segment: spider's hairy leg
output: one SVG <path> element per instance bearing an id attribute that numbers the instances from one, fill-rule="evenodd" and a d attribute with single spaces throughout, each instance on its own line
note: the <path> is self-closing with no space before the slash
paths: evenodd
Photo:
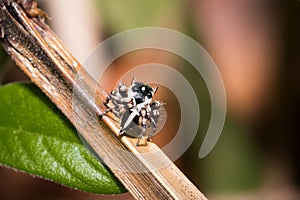
<path id="1" fill-rule="evenodd" d="M 142 130 L 138 137 L 138 140 L 136 146 L 140 146 L 140 144 L 141 146 L 140 141 L 143 137 L 145 133 L 147 128 L 148 128 L 147 124 L 147 120 L 146 115 L 147 117 L 147 112 L 144 112 L 140 117 L 140 122 L 142 126 Z M 148 138 L 147 139 L 148 141 Z"/>
<path id="2" fill-rule="evenodd" d="M 142 131 L 138 137 L 137 144 L 136 142 L 136 146 L 141 146 L 142 144 L 140 142 L 146 130 L 146 127 L 143 126 Z"/>
<path id="3" fill-rule="evenodd" d="M 150 134 L 148 135 L 147 140 L 147 141 L 151 141 L 153 139 L 151 139 L 156 132 L 157 131 L 157 127 L 153 127 Z"/>

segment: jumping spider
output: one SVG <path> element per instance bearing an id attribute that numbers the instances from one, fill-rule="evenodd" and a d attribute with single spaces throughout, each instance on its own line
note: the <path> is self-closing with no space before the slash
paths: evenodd
<path id="1" fill-rule="evenodd" d="M 112 90 L 110 94 L 109 93 L 105 103 L 107 107 L 107 112 L 111 112 L 120 119 L 120 135 L 125 133 L 131 136 L 139 138 L 136 145 L 138 146 L 140 145 L 140 141 L 144 136 L 149 141 L 152 136 L 154 135 L 157 130 L 157 125 L 160 115 L 159 111 L 161 106 L 161 103 L 152 99 L 158 88 L 157 87 L 153 88 L 148 85 L 141 82 L 137 82 L 134 78 L 128 88 L 121 81 L 116 89 L 117 90 Z"/>

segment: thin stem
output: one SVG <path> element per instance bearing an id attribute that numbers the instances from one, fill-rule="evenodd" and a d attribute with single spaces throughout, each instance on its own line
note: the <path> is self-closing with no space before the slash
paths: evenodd
<path id="1" fill-rule="evenodd" d="M 11 57 L 35 84 L 43 90 L 43 91 L 66 116 L 76 128 L 83 139 L 97 156 L 102 159 L 110 169 L 136 199 L 206 199 L 204 196 L 154 143 L 150 142 L 145 146 L 136 147 L 136 139 L 124 136 L 119 138 L 119 127 L 117 123 L 109 117 L 105 115 L 100 120 L 99 116 L 101 116 L 105 108 L 103 104 L 107 95 L 105 92 L 69 52 L 62 43 L 45 23 L 40 15 L 46 15 L 35 6 L 35 1 L 18 1 L 19 4 L 11 0 L 0 0 L 1 40 L 3 46 Z"/>

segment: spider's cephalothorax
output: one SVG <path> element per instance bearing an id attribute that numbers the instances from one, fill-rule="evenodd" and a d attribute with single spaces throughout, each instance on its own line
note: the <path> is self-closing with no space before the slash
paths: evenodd
<path id="1" fill-rule="evenodd" d="M 157 129 L 157 125 L 159 117 L 159 112 L 161 105 L 160 101 L 155 101 L 152 99 L 154 94 L 157 90 L 157 87 L 153 88 L 141 82 L 137 82 L 134 78 L 131 84 L 128 88 L 121 82 L 116 89 L 112 91 L 108 96 L 105 104 L 109 109 L 106 111 L 110 111 L 120 119 L 120 134 L 123 134 L 126 130 L 126 133 L 134 137 L 137 137 L 138 139 L 137 145 L 141 145 L 139 143 L 141 138 L 145 136 L 148 140 L 154 135 Z"/>

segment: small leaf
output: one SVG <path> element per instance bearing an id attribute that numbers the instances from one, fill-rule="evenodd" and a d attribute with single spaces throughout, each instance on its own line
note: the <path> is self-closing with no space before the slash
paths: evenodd
<path id="1" fill-rule="evenodd" d="M 120 193 L 126 191 L 123 187 L 105 166 L 104 166 L 84 147 L 79 138 L 75 129 L 65 117 L 45 95 L 33 84 L 16 83 L 0 87 L 0 162 L 4 165 L 36 175 L 56 182 L 66 186 L 89 192 L 98 193 Z"/>

